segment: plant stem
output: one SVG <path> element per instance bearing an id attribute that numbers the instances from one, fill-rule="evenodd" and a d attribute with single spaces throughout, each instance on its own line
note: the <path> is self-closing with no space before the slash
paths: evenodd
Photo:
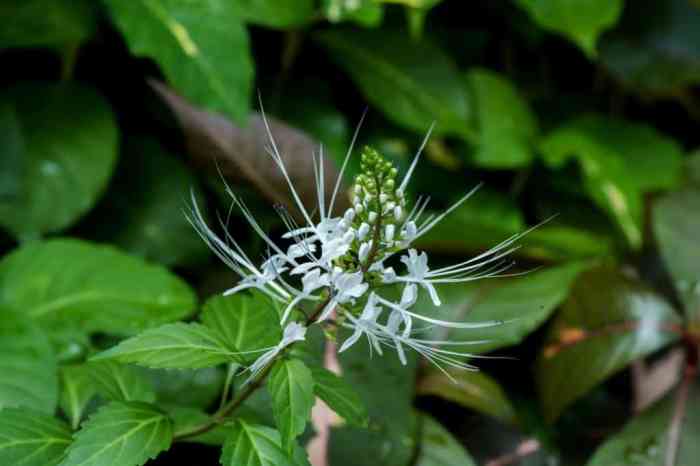
<path id="1" fill-rule="evenodd" d="M 230 401 L 222 406 L 204 423 L 189 430 L 181 432 L 176 432 L 173 437 L 173 441 L 180 441 L 200 435 L 213 429 L 219 425 L 252 395 L 256 390 L 262 386 L 272 367 L 279 358 L 286 353 L 287 348 L 282 351 L 266 366 L 255 380 L 248 385 L 235 397 Z M 307 326 L 314 322 L 330 300 L 329 296 L 317 306 L 312 314 L 308 318 L 306 322 Z"/>

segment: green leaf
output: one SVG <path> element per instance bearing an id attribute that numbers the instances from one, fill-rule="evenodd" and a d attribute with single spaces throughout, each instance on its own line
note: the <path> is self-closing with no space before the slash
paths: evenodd
<path id="1" fill-rule="evenodd" d="M 614 77 L 628 87 L 648 98 L 649 94 L 673 97 L 681 97 L 686 89 L 700 82 L 700 11 L 688 0 L 669 0 L 661 2 L 628 2 L 623 20 L 620 27 L 602 41 L 600 58 L 603 65 L 611 72 Z"/>
<path id="2" fill-rule="evenodd" d="M 482 412 L 508 423 L 513 423 L 516 418 L 515 410 L 507 396 L 497 381 L 482 372 L 458 370 L 448 370 L 450 378 L 445 374 L 436 370 L 432 370 L 418 380 L 417 395 L 431 395 L 440 397 L 476 411 Z"/>
<path id="3" fill-rule="evenodd" d="M 18 407 L 27 408 L 47 413 L 53 413 L 58 400 L 58 378 L 55 357 L 49 341 L 42 331 L 33 323 L 24 317 L 4 308 L 0 308 L 0 375 L 0 408 L 7 407 Z"/>
<path id="4" fill-rule="evenodd" d="M 438 288 L 443 304 L 439 307 L 435 307 L 426 294 L 420 295 L 417 307 L 425 314 L 448 321 L 463 322 L 504 321 L 501 325 L 474 330 L 468 329 L 450 329 L 446 336 L 442 330 L 433 333 L 434 339 L 460 341 L 486 340 L 489 342 L 465 346 L 465 351 L 471 353 L 481 353 L 517 344 L 539 327 L 566 298 L 576 278 L 588 265 L 581 262 L 574 262 L 511 278 L 501 278 L 482 280 L 464 284 L 443 285 Z"/>
<path id="5" fill-rule="evenodd" d="M 122 364 L 111 361 L 104 361 L 102 362 L 90 363 L 87 367 L 94 383 L 98 387 L 101 394 L 111 401 L 136 401 L 151 402 L 155 401 L 155 392 L 149 380 L 145 378 L 143 374 L 138 372 L 135 368 Z"/>
<path id="6" fill-rule="evenodd" d="M 72 429 L 77 429 L 84 416 L 90 402 L 94 398 L 97 393 L 97 389 L 96 384 L 93 380 L 89 368 L 85 365 L 71 365 L 60 368 L 61 389 L 60 404 L 61 409 L 68 419 Z"/>
<path id="7" fill-rule="evenodd" d="M 65 449 L 71 442 L 71 431 L 65 423 L 49 415 L 26 408 L 5 408 L 0 411 L 0 464 L 11 466 L 57 466 L 63 457 Z"/>
<path id="8" fill-rule="evenodd" d="M 76 434 L 74 441 L 67 450 L 67 456 L 60 466 L 141 466 L 149 459 L 155 458 L 159 453 L 169 448 L 173 434 L 172 423 L 164 414 L 149 404 L 138 402 L 121 403 L 113 402 L 99 409 L 82 427 Z"/>
<path id="9" fill-rule="evenodd" d="M 351 425 L 359 427 L 365 427 L 368 422 L 368 413 L 359 395 L 347 381 L 324 368 L 317 366 L 312 366 L 311 369 L 314 383 L 313 387 L 315 395 L 325 402 L 329 407 Z"/>
<path id="10" fill-rule="evenodd" d="M 591 58 L 596 57 L 596 45 L 599 35 L 616 24 L 622 12 L 624 4 L 622 0 L 515 0 L 519 5 L 527 11 L 535 22 L 542 28 L 564 36 L 576 44 Z"/>
<path id="11" fill-rule="evenodd" d="M 330 58 L 348 73 L 371 103 L 375 105 L 397 124 L 424 134 L 433 122 L 437 122 L 435 132 L 460 135 L 468 139 L 473 138 L 473 130 L 470 126 L 470 110 L 465 87 L 453 62 L 437 47 L 426 41 L 412 42 L 409 37 L 391 30 L 346 30 L 325 31 L 315 36 L 330 54 Z"/>
<path id="12" fill-rule="evenodd" d="M 537 120 L 527 103 L 519 94 L 517 89 L 507 78 L 486 69 L 472 69 L 466 76 L 467 85 L 472 94 L 474 109 L 478 123 L 473 159 L 475 164 L 489 168 L 505 169 L 521 167 L 529 164 L 534 156 L 534 144 L 538 134 Z"/>
<path id="13" fill-rule="evenodd" d="M 78 323 L 85 332 L 99 331 L 118 334 L 127 334 L 186 317 L 195 309 L 196 297 L 186 283 L 162 267 L 151 265 L 139 259 L 127 255 L 112 247 L 98 245 L 76 239 L 54 239 L 42 242 L 34 242 L 21 247 L 0 260 L 0 303 L 34 318 L 48 325 L 61 326 L 62 322 Z"/>
<path id="14" fill-rule="evenodd" d="M 106 360 L 114 360 L 125 363 L 132 363 L 151 368 L 190 369 L 213 366 L 235 360 L 235 352 L 228 348 L 218 335 L 204 325 L 197 323 L 184 323 L 178 322 L 151 329 L 119 343 L 118 345 L 93 357 L 93 361 Z"/>
<path id="15" fill-rule="evenodd" d="M 421 434 L 421 445 L 417 460 L 415 466 L 476 466 L 475 462 L 457 439 L 455 439 L 451 433 L 431 417 L 425 414 L 421 416 L 422 427 Z"/>
<path id="16" fill-rule="evenodd" d="M 103 213 L 98 221 L 101 229 L 99 236 L 123 249 L 141 257 L 158 262 L 167 266 L 188 265 L 200 262 L 208 256 L 209 250 L 182 213 L 185 200 L 190 198 L 190 190 L 197 199 L 203 199 L 203 194 L 195 177 L 190 173 L 185 165 L 172 154 L 167 153 L 154 139 L 132 139 L 126 143 L 122 151 L 122 163 L 117 171 L 115 179 L 98 213 Z M 132 175 L 139 172 L 138 178 Z"/>
<path id="17" fill-rule="evenodd" d="M 669 431 L 673 415 L 675 396 L 670 396 L 649 408 L 633 419 L 619 433 L 609 438 L 594 454 L 586 466 L 616 466 L 621 465 L 666 466 Z M 690 388 L 690 393 L 686 405 L 686 411 L 680 426 L 680 441 L 674 465 L 683 466 L 695 464 L 700 456 L 700 446 L 697 441 L 700 431 L 700 390 L 695 386 Z"/>
<path id="18" fill-rule="evenodd" d="M 165 408 L 174 425 L 175 437 L 179 433 L 188 432 L 206 422 L 210 419 L 210 415 L 199 409 L 185 406 L 175 405 L 166 405 Z M 211 430 L 197 436 L 189 437 L 179 440 L 184 442 L 201 443 L 208 445 L 219 446 L 223 445 L 230 434 L 232 428 L 227 424 L 221 424 Z"/>
<path id="19" fill-rule="evenodd" d="M 383 6 L 376 0 L 356 0 L 353 4 L 343 0 L 322 0 L 323 8 L 325 16 L 330 22 L 335 23 L 346 21 L 350 21 L 366 27 L 376 27 L 380 25 L 383 18 Z"/>
<path id="20" fill-rule="evenodd" d="M 280 317 L 276 306 L 271 299 L 261 292 L 255 290 L 249 292 L 239 293 L 226 297 L 218 295 L 211 298 L 204 304 L 201 318 L 203 323 L 238 353 L 234 356 L 238 362 L 245 364 L 253 361 L 261 354 L 247 353 L 276 345 L 282 339 L 282 331 L 279 323 Z"/>
<path id="21" fill-rule="evenodd" d="M 6 18 L 0 31 L 0 49 L 12 47 L 58 47 L 75 46 L 85 41 L 93 34 L 97 22 L 96 7 L 95 3 L 88 0 L 53 0 L 49 2 L 42 0 L 7 0 L 0 4 L 0 18 Z"/>
<path id="22" fill-rule="evenodd" d="M 584 177 L 586 190 L 595 202 L 607 212 L 618 225 L 628 242 L 634 249 L 642 246 L 642 224 L 643 196 L 646 192 L 675 187 L 680 177 L 682 154 L 680 146 L 674 141 L 648 126 L 595 115 L 588 115 L 570 122 L 549 134 L 541 143 L 540 148 L 546 163 L 555 168 L 559 168 L 572 158 L 578 162 Z"/>
<path id="23" fill-rule="evenodd" d="M 231 425 L 231 431 L 224 445 L 220 460 L 221 466 L 294 466 L 281 446 L 279 433 L 271 428 L 249 423 L 242 419 L 236 419 Z"/>
<path id="24" fill-rule="evenodd" d="M 238 2 L 207 0 L 192 2 L 183 2 L 179 0 L 137 0 L 126 2 L 119 0 L 105 0 L 115 23 L 124 35 L 133 54 L 154 58 L 173 87 L 194 103 L 207 109 L 222 112 L 238 122 L 244 121 L 248 113 L 254 69 L 249 49 L 249 42 Z"/>
<path id="25" fill-rule="evenodd" d="M 609 267 L 599 267 L 588 271 L 581 275 L 573 288 L 569 297 L 548 331 L 548 343 L 537 361 L 537 381 L 546 419 L 551 421 L 557 418 L 565 407 L 632 362 L 665 346 L 678 336 L 667 328 L 679 321 L 672 307 L 661 297 L 638 282 Z"/>
<path id="26" fill-rule="evenodd" d="M 653 207 L 653 228 L 664 261 L 673 279 L 676 288 L 685 306 L 685 310 L 693 325 L 700 326 L 700 251 L 698 247 L 698 239 L 700 235 L 700 219 L 695 215 L 689 215 L 690 212 L 697 212 L 700 207 L 700 179 L 693 178 L 700 170 L 696 173 L 693 168 L 700 165 L 700 156 L 696 155 L 687 160 L 685 173 L 689 174 L 689 181 L 684 189 L 671 193 L 656 201 Z"/>
<path id="27" fill-rule="evenodd" d="M 311 21 L 315 12 L 314 0 L 287 0 L 283 2 L 276 0 L 239 0 L 240 7 L 242 16 L 245 21 L 264 26 L 281 29 L 300 26 Z"/>
<path id="28" fill-rule="evenodd" d="M 164 370 L 150 370 L 146 371 L 156 392 L 156 397 L 159 404 L 177 404 L 185 406 L 206 409 L 219 397 L 225 380 L 225 373 L 219 368 L 210 367 L 199 369 L 182 371 Z"/>
<path id="29" fill-rule="evenodd" d="M 273 365 L 267 384 L 267 388 L 271 395 L 276 423 L 279 429 L 283 445 L 289 450 L 296 437 L 304 432 L 307 422 L 310 418 L 312 408 L 315 402 L 314 391 L 314 380 L 310 371 L 300 359 L 282 359 Z"/>
<path id="30" fill-rule="evenodd" d="M 395 353 L 386 351 L 382 357 L 376 354 L 370 359 L 370 351 L 366 341 L 360 340 L 349 350 L 338 355 L 344 379 L 358 392 L 369 416 L 368 428 L 362 428 L 347 426 L 332 429 L 329 447 L 329 463 L 335 466 L 349 466 L 371 464 L 379 466 L 408 465 L 414 451 L 417 431 L 417 417 L 413 410 L 416 363 L 415 353 L 407 352 L 408 365 L 402 365 Z"/>
<path id="31" fill-rule="evenodd" d="M 72 224 L 92 207 L 106 186 L 116 161 L 118 133 L 114 117 L 107 103 L 94 90 L 71 83 L 52 84 L 24 83 L 0 93 L 0 101 L 13 106 L 20 125 L 22 139 L 24 143 L 22 193 L 10 202 L 0 202 L 0 224 L 19 238 L 32 238 L 44 233 L 64 229 Z"/>

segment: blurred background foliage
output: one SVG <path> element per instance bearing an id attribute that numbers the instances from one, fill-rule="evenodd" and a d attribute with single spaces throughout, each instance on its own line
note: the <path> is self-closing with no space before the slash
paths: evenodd
<path id="1" fill-rule="evenodd" d="M 84 386 L 80 363 L 91 350 L 133 332 L 191 316 L 202 300 L 234 281 L 197 238 L 182 215 L 191 194 L 207 201 L 210 219 L 229 210 L 216 167 L 250 203 L 269 232 L 283 227 L 270 206 L 289 202 L 283 182 L 265 154 L 259 106 L 264 105 L 295 182 L 311 193 L 310 156 L 321 141 L 330 160 L 341 160 L 366 106 L 368 115 L 359 133 L 359 144 L 371 144 L 404 169 L 433 121 L 436 125 L 411 195 L 430 195 L 432 209 L 440 209 L 483 180 L 485 187 L 420 242 L 438 260 L 471 254 L 532 226 L 516 256 L 525 276 L 447 287 L 440 315 L 447 319 L 504 319 L 510 322 L 478 337 L 493 340 L 476 351 L 506 360 L 477 360 L 483 371 L 442 374 L 416 360 L 408 371 L 389 357 L 369 359 L 361 348 L 341 356 L 344 374 L 357 386 L 370 410 L 371 428 L 335 427 L 330 444 L 330 465 L 675 465 L 696 465 L 700 415 L 696 369 L 700 326 L 700 154 L 694 152 L 700 140 L 700 3 L 692 0 L 215 0 L 4 0 L 0 5 L 0 253 L 0 308 L 23 317 L 0 319 L 0 406 L 26 406 L 60 416 L 76 427 L 95 394 Z M 148 399 L 178 405 L 182 416 L 210 409 L 224 376 L 219 370 L 139 374 L 107 367 L 103 377 L 119 377 Z M 180 443 L 152 464 L 217 464 L 218 449 Z M 233 218 L 231 233 L 258 256 L 264 247 Z M 450 338 L 475 338 L 458 329 Z M 65 397 L 70 388 L 82 403 Z M 13 386 L 32 387 L 18 395 Z M 351 160 L 348 181 L 357 167 Z"/>

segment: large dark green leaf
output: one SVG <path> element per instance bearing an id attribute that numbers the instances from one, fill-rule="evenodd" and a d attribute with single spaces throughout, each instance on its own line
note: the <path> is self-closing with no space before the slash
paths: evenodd
<path id="1" fill-rule="evenodd" d="M 478 127 L 473 156 L 473 163 L 488 168 L 513 168 L 528 165 L 533 157 L 535 140 L 538 135 L 538 127 L 536 117 L 516 88 L 507 78 L 485 69 L 472 69 L 466 76 L 467 84 L 472 96 Z"/>
<path id="2" fill-rule="evenodd" d="M 365 341 L 359 341 L 350 349 L 340 354 L 339 358 L 344 378 L 359 394 L 369 414 L 369 424 L 367 429 L 348 426 L 332 429 L 329 451 L 330 464 L 341 466 L 357 466 L 369 464 L 380 466 L 398 466 L 407 464 L 411 457 L 416 440 L 417 418 L 412 408 L 416 362 L 415 354 L 407 353 L 408 365 L 403 367 L 396 354 L 387 350 L 383 356 L 374 355 L 370 358 L 369 349 Z"/>
<path id="3" fill-rule="evenodd" d="M 594 57 L 596 53 L 596 43 L 599 35 L 616 24 L 622 12 L 624 4 L 623 0 L 515 0 L 518 4 L 528 11 L 533 20 L 541 27 L 564 36 L 574 42 L 590 57 Z"/>
<path id="4" fill-rule="evenodd" d="M 17 407 L 28 408 L 47 413 L 53 413 L 58 400 L 58 378 L 55 357 L 49 341 L 42 331 L 32 322 L 23 316 L 4 308 L 0 308 L 0 375 L 0 408 L 7 407 Z"/>
<path id="5" fill-rule="evenodd" d="M 653 209 L 653 228 L 663 257 L 686 308 L 686 312 L 693 321 L 697 322 L 700 314 L 700 218 L 692 213 L 700 211 L 700 177 L 695 178 L 700 171 L 694 172 L 694 168 L 700 165 L 700 156 L 696 155 L 688 160 L 686 172 L 689 176 L 688 186 L 682 190 L 666 195 L 655 203 Z"/>
<path id="6" fill-rule="evenodd" d="M 287 28 L 299 26 L 310 21 L 315 11 L 314 0 L 288 0 L 284 1 L 272 0 L 239 0 L 242 16 L 247 22 L 275 28 Z"/>
<path id="7" fill-rule="evenodd" d="M 34 242 L 18 249 L 3 258 L 0 262 L 0 303 L 36 319 L 50 326 L 62 326 L 67 321 L 79 324 L 84 331 L 101 331 L 115 333 L 129 333 L 186 317 L 193 311 L 196 303 L 194 293 L 183 281 L 160 266 L 151 265 L 108 246 L 101 246 L 79 240 L 67 239 L 56 239 L 43 242 Z"/>
<path id="8" fill-rule="evenodd" d="M 615 77 L 634 90 L 645 95 L 649 93 L 667 96 L 680 96 L 685 89 L 700 82 L 700 10 L 692 5 L 690 0 L 636 0 L 629 3 L 620 29 L 604 39 L 601 45 L 601 62 L 612 72 Z"/>
<path id="9" fill-rule="evenodd" d="M 628 465 L 651 466 L 666 466 L 667 462 L 669 430 L 671 425 L 676 398 L 673 395 L 651 407 L 633 419 L 618 433 L 606 441 L 595 453 L 589 462 L 587 466 L 613 466 Z M 680 425 L 680 442 L 676 453 L 676 460 L 674 464 L 678 466 L 689 466 L 695 464 L 700 456 L 700 445 L 697 440 L 700 435 L 700 390 L 696 387 L 691 387 L 689 397 L 686 402 L 686 410 Z"/>
<path id="10" fill-rule="evenodd" d="M 58 48 L 77 45 L 89 38 L 95 29 L 96 21 L 96 10 L 95 3 L 90 0 L 53 0 L 49 2 L 42 0 L 4 0 L 0 6 L 0 18 L 4 19 L 3 26 L 0 30 L 0 49 L 12 47 L 54 47 Z"/>
<path id="11" fill-rule="evenodd" d="M 431 124 L 436 121 L 436 132 L 461 135 L 469 139 L 473 137 L 473 130 L 470 126 L 470 111 L 465 87 L 453 63 L 440 49 L 425 41 L 413 42 L 407 36 L 388 30 L 345 30 L 324 31 L 316 37 L 329 52 L 332 60 L 345 70 L 361 89 L 368 100 L 384 112 L 390 119 L 403 126 L 424 134 Z"/>
<path id="12" fill-rule="evenodd" d="M 450 377 L 439 371 L 433 370 L 419 378 L 417 389 L 417 394 L 438 396 L 471 409 L 485 413 L 503 421 L 511 423 L 515 421 L 515 410 L 507 396 L 497 381 L 482 372 L 458 370 L 449 370 Z"/>
<path id="13" fill-rule="evenodd" d="M 271 395 L 274 415 L 280 433 L 282 444 L 289 450 L 296 437 L 304 432 L 307 422 L 310 418 L 312 408 L 315 402 L 314 391 L 314 380 L 310 371 L 300 359 L 283 359 L 274 364 L 267 381 L 267 388 Z"/>
<path id="14" fill-rule="evenodd" d="M 570 122 L 549 134 L 542 142 L 540 146 L 545 162 L 556 169 L 562 167 L 572 158 L 578 162 L 584 177 L 587 192 L 599 206 L 606 210 L 619 227 L 630 245 L 636 249 L 642 245 L 642 226 L 643 196 L 646 192 L 674 187 L 680 179 L 682 152 L 680 146 L 674 141 L 646 125 L 594 115 L 588 115 Z"/>
<path id="15" fill-rule="evenodd" d="M 555 420 L 565 407 L 636 359 L 643 357 L 663 347 L 677 337 L 670 329 L 679 319 L 671 306 L 661 297 L 638 282 L 609 267 L 600 267 L 590 270 L 580 276 L 563 308 L 549 329 L 547 343 L 537 362 L 537 381 L 546 419 Z"/>
<path id="16" fill-rule="evenodd" d="M 74 84 L 44 84 L 32 83 L 19 85 L 0 94 L 0 102 L 13 105 L 20 125 L 23 145 L 21 193 L 10 201 L 0 200 L 0 224 L 20 238 L 31 238 L 44 233 L 62 229 L 72 224 L 93 205 L 104 189 L 112 172 L 117 154 L 117 130 L 114 118 L 107 103 L 93 90 Z"/>
<path id="17" fill-rule="evenodd" d="M 175 89 L 200 106 L 224 113 L 241 123 L 248 114 L 254 69 L 249 50 L 249 42 L 238 2 L 211 0 L 192 2 L 183 2 L 179 0 L 137 0 L 125 2 L 118 0 L 106 0 L 114 21 L 124 35 L 131 50 L 136 55 L 150 57 L 158 63 L 166 77 Z"/>
<path id="18" fill-rule="evenodd" d="M 475 462 L 460 443 L 449 431 L 428 415 L 422 415 L 420 422 L 422 422 L 420 440 L 421 444 L 417 460 L 415 466 L 476 466 Z"/>
<path id="19" fill-rule="evenodd" d="M 51 416 L 25 408 L 5 408 L 0 410 L 0 464 L 11 466 L 56 466 L 63 458 L 65 449 L 71 442 L 71 431 L 65 423 Z"/>
<path id="20" fill-rule="evenodd" d="M 261 354 L 248 352 L 277 345 L 282 337 L 282 331 L 279 322 L 280 316 L 275 305 L 270 298 L 258 291 L 253 291 L 242 293 L 237 293 L 232 296 L 215 296 L 211 298 L 203 305 L 202 320 L 204 324 L 218 334 L 226 344 L 237 351 L 236 358 L 242 363 L 250 363 Z"/>
<path id="21" fill-rule="evenodd" d="M 321 399 L 337 414 L 342 417 L 350 424 L 359 427 L 365 427 L 368 421 L 368 416 L 366 408 L 356 391 L 347 381 L 328 370 L 317 366 L 311 366 L 314 383 L 314 393 Z"/>
<path id="22" fill-rule="evenodd" d="M 74 442 L 69 446 L 66 458 L 60 466 L 142 466 L 149 458 L 153 458 L 170 446 L 173 433 L 172 422 L 161 412 L 151 405 L 139 402 L 120 403 L 112 402 L 99 410 L 85 422 L 75 436 Z"/>
<path id="23" fill-rule="evenodd" d="M 148 370 L 147 375 L 150 379 L 155 390 L 158 403 L 171 405 L 176 404 L 197 408 L 206 409 L 217 399 L 221 392 L 225 377 L 224 371 L 217 368 L 203 368 L 192 370 Z"/>
<path id="24" fill-rule="evenodd" d="M 234 361 L 236 357 L 235 353 L 210 329 L 200 323 L 186 323 L 178 322 L 151 329 L 123 341 L 116 346 L 93 357 L 95 361 L 113 360 L 125 363 L 132 363 L 151 368 L 181 369 L 207 367 Z"/>
<path id="25" fill-rule="evenodd" d="M 540 326 L 566 298 L 573 283 L 578 275 L 588 265 L 578 262 L 549 268 L 517 277 L 488 279 L 465 284 L 443 285 L 437 289 L 443 302 L 440 307 L 435 307 L 426 294 L 421 294 L 416 307 L 421 313 L 449 321 L 478 323 L 484 321 L 500 320 L 504 322 L 500 325 L 476 330 L 464 329 L 452 329 L 445 334 L 444 329 L 436 329 L 434 333 L 435 339 L 461 341 L 488 340 L 487 343 L 465 346 L 464 351 L 472 353 L 481 353 L 508 346 L 515 345 Z"/>
<path id="26" fill-rule="evenodd" d="M 132 253 L 168 266 L 193 264 L 200 261 L 208 255 L 207 247 L 188 222 L 183 212 L 192 191 L 197 199 L 202 199 L 203 195 L 196 179 L 174 155 L 166 152 L 156 141 L 149 139 L 139 139 L 126 142 L 122 152 L 122 161 L 113 184 L 102 205 L 101 236 Z"/>

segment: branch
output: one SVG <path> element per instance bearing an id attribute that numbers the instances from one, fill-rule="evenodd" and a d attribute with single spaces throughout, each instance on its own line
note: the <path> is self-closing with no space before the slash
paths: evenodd
<path id="1" fill-rule="evenodd" d="M 485 462 L 485 466 L 506 466 L 518 462 L 523 458 L 538 451 L 541 446 L 540 442 L 537 439 L 532 438 L 526 439 L 519 443 L 515 451 Z"/>
<path id="2" fill-rule="evenodd" d="M 271 369 L 275 362 L 281 358 L 292 345 L 290 345 L 278 354 L 262 371 L 256 379 L 248 385 L 233 399 L 224 405 L 218 410 L 204 423 L 189 430 L 177 433 L 173 436 L 173 441 L 181 441 L 185 439 L 197 436 L 207 432 L 218 426 L 252 395 L 256 390 L 262 386 Z M 307 326 L 314 322 L 320 313 L 330 301 L 330 297 L 319 304 L 306 322 Z"/>

